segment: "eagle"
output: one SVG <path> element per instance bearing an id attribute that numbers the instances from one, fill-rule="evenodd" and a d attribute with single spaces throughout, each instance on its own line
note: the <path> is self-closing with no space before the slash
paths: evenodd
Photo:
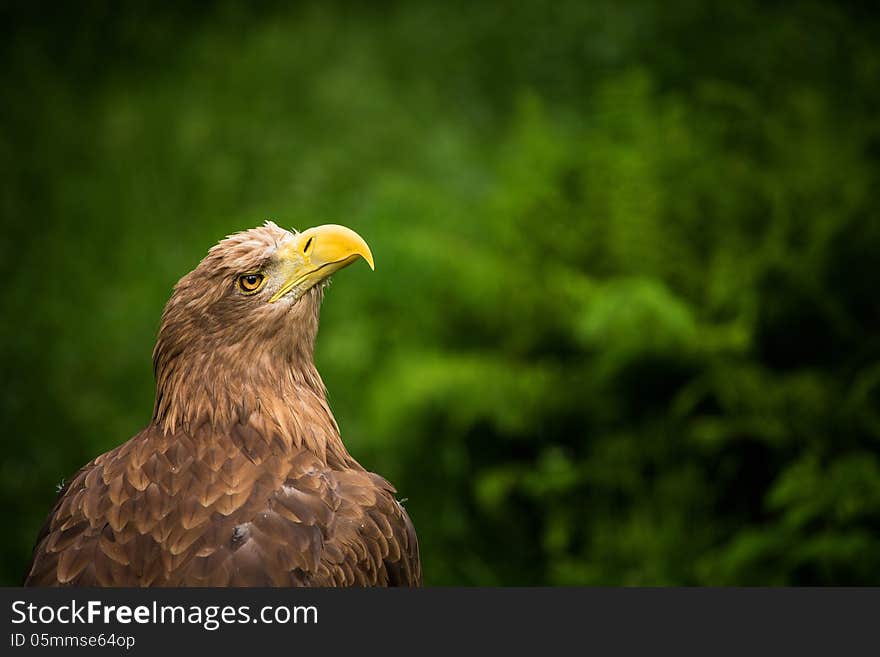
<path id="1" fill-rule="evenodd" d="M 313 356 L 323 294 L 330 275 L 362 257 L 373 269 L 373 257 L 367 244 L 354 230 L 331 223 L 299 232 L 270 223 L 228 236 L 212 248 L 194 270 L 178 281 L 164 310 L 152 358 L 157 391 L 150 423 L 139 434 L 84 466 L 63 487 L 37 539 L 25 586 L 167 587 L 420 586 L 422 577 L 418 543 L 413 524 L 388 480 L 363 468 L 345 448 Z"/>

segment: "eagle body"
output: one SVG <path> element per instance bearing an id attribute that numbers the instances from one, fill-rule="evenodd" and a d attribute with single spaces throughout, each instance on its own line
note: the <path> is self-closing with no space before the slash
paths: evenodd
<path id="1" fill-rule="evenodd" d="M 345 449 L 312 356 L 324 283 L 330 274 L 361 256 L 373 263 L 367 246 L 354 232 L 335 225 L 298 233 L 286 231 L 269 222 L 265 226 L 233 235 L 214 247 L 198 267 L 179 282 L 165 311 L 154 354 L 157 394 L 151 423 L 137 435 L 83 467 L 62 490 L 38 538 L 25 586 L 413 586 L 422 583 L 417 535 L 390 482 L 364 469 Z"/>

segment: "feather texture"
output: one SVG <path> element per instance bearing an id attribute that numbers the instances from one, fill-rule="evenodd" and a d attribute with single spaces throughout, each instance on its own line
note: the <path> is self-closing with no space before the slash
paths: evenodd
<path id="1" fill-rule="evenodd" d="M 295 302 L 273 304 L 236 294 L 231 283 L 239 272 L 273 263 L 278 247 L 295 235 L 271 224 L 224 239 L 177 287 L 165 311 L 154 356 L 157 390 L 153 420 L 141 433 L 83 467 L 63 488 L 38 538 L 24 584 L 35 586 L 410 586 L 422 583 L 418 543 L 411 521 L 386 480 L 365 470 L 345 450 L 312 357 L 322 290 L 318 285 Z"/>

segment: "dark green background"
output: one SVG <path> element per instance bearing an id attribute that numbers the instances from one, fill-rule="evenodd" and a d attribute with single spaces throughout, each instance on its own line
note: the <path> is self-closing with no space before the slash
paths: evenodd
<path id="1" fill-rule="evenodd" d="M 4 4 L 0 12 L 2 84 L 0 140 L 2 449 L 2 584 L 18 583 L 58 483 L 94 456 L 130 437 L 149 420 L 153 395 L 150 354 L 162 308 L 174 283 L 223 235 L 273 219 L 289 227 L 341 222 L 364 234 L 375 254 L 376 273 L 359 264 L 338 275 L 326 298 L 316 357 L 349 449 L 362 463 L 395 482 L 420 534 L 426 583 L 467 585 L 880 584 L 880 29 L 868 2 L 427 2 L 288 5 L 178 4 L 161 10 L 131 3 Z"/>

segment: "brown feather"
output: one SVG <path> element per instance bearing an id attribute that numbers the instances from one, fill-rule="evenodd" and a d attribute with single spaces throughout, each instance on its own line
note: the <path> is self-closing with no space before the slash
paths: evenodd
<path id="1" fill-rule="evenodd" d="M 396 491 L 384 478 L 365 471 L 345 450 L 312 357 L 322 291 L 320 284 L 293 301 L 282 300 L 275 304 L 235 294 L 234 282 L 240 273 L 272 266 L 278 248 L 294 235 L 271 224 L 231 236 L 212 249 L 199 266 L 179 282 L 164 314 L 154 354 L 157 389 L 153 420 L 141 433 L 83 467 L 61 492 L 37 540 L 25 585 L 144 586 L 335 586 L 420 585 L 421 575 L 417 537 L 407 514 L 394 497 Z"/>

